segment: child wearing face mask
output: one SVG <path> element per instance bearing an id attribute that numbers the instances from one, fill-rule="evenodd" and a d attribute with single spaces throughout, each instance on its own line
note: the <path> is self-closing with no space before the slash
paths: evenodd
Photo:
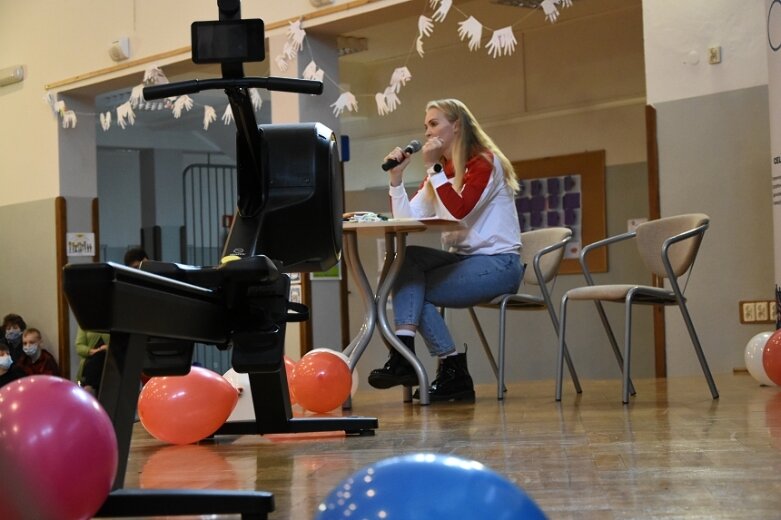
<path id="1" fill-rule="evenodd" d="M 0 387 L 1 387 L 17 379 L 25 377 L 26 373 L 13 362 L 8 345 L 4 343 L 0 342 Z"/>
<path id="2" fill-rule="evenodd" d="M 59 376 L 60 374 L 58 365 L 52 354 L 43 348 L 43 344 L 40 331 L 34 328 L 27 328 L 23 334 L 23 355 L 18 362 L 20 368 L 28 375 L 50 375 Z"/>
<path id="3" fill-rule="evenodd" d="M 27 327 L 25 322 L 21 316 L 17 314 L 8 314 L 3 318 L 2 327 L 2 335 L 0 338 L 0 342 L 4 342 L 9 348 L 11 357 L 14 362 L 18 362 L 22 354 L 22 335 Z"/>

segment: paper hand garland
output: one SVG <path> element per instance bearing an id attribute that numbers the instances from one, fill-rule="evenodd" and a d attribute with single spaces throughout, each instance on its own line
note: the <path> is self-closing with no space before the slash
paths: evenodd
<path id="1" fill-rule="evenodd" d="M 174 118 L 180 118 L 183 110 L 190 111 L 195 103 L 189 96 L 171 97 L 162 102 L 149 102 L 143 98 L 144 85 L 166 84 L 170 82 L 159 67 L 155 66 L 144 71 L 142 83 L 132 88 L 128 101 L 116 107 L 117 125 L 124 129 L 128 124 L 134 125 L 135 113 L 133 109 L 158 110 L 164 107 L 171 109 Z M 409 69 L 405 66 L 394 69 L 389 86 L 374 96 L 378 114 L 382 116 L 395 111 L 402 102 L 398 95 L 402 86 L 412 79 Z M 417 35 L 414 47 L 420 58 L 424 57 L 424 38 L 432 36 L 434 29 L 434 22 L 443 23 L 453 6 L 453 0 L 428 0 L 428 4 L 434 11 L 431 17 L 420 15 L 417 21 Z M 289 23 L 286 40 L 281 53 L 273 59 L 280 72 L 287 72 L 290 62 L 303 50 L 306 33 L 302 26 L 302 19 Z M 513 55 L 517 42 L 512 30 L 513 24 L 494 31 L 485 49 L 492 58 Z M 482 44 L 483 25 L 473 16 L 469 16 L 458 24 L 458 35 L 461 41 L 466 41 L 470 52 L 480 49 Z M 47 93 L 43 99 L 62 120 L 63 128 L 74 128 L 77 123 L 77 114 L 72 110 L 68 110 L 63 101 L 58 101 L 55 94 Z M 539 4 L 548 22 L 554 23 L 558 20 L 560 7 L 571 7 L 574 0 L 542 0 Z M 343 92 L 331 106 L 335 116 L 340 117 L 344 111 L 358 111 L 358 103 L 355 95 L 350 92 Z M 312 59 L 302 73 L 303 79 L 321 81 L 327 76 Z M 216 119 L 217 115 L 214 107 L 206 105 L 204 109 L 203 126 L 205 131 Z M 254 111 L 262 108 L 262 99 L 257 89 L 248 89 Z M 111 111 L 99 114 L 100 127 L 105 131 L 110 129 L 112 121 Z M 221 118 L 226 126 L 235 120 L 229 103 Z"/>

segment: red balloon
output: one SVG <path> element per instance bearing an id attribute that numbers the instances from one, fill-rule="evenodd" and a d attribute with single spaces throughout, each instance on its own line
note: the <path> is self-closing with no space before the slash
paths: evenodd
<path id="1" fill-rule="evenodd" d="M 108 415 L 93 396 L 68 380 L 48 375 L 37 375 L 16 380 L 0 389 L 0 473 L 3 482 L 0 516 L 5 519 L 33 518 L 40 519 L 79 519 L 92 517 L 102 505 L 111 489 L 117 471 L 118 451 L 114 429 Z"/>
<path id="2" fill-rule="evenodd" d="M 139 397 L 138 410 L 141 423 L 150 434 L 159 440 L 173 444 L 188 444 L 196 442 L 214 433 L 229 417 L 238 400 L 238 394 L 235 388 L 222 376 L 212 371 L 199 367 L 192 367 L 189 373 L 184 376 L 153 377 L 143 388 Z"/>
<path id="3" fill-rule="evenodd" d="M 777 385 L 781 385 L 781 330 L 778 330 L 768 339 L 763 350 L 762 361 L 766 373 L 770 380 Z"/>
<path id="4" fill-rule="evenodd" d="M 293 372 L 293 386 L 298 403 L 305 409 L 317 413 L 325 413 L 338 407 L 349 397 L 352 384 L 352 377 L 348 365 L 339 357 L 329 353 L 312 351 L 306 354 L 295 366 Z"/>
<path id="5" fill-rule="evenodd" d="M 295 405 L 297 401 L 292 383 L 294 366 L 296 366 L 296 362 L 294 361 L 286 355 L 284 357 L 284 363 L 286 372 L 286 376 L 288 383 L 290 402 L 291 405 Z"/>

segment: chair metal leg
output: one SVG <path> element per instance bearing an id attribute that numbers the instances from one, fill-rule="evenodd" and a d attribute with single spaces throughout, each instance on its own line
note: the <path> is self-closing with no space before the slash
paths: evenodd
<path id="1" fill-rule="evenodd" d="M 506 323 L 506 309 L 508 301 L 507 299 L 503 299 L 500 306 L 499 331 L 498 356 L 499 357 L 498 368 L 499 374 L 497 388 L 497 400 L 503 400 L 505 391 L 504 378 L 505 357 Z"/>
<path id="2" fill-rule="evenodd" d="M 563 346 L 563 351 L 564 359 L 568 367 L 569 372 L 574 386 L 577 394 L 582 394 L 582 389 L 579 380 L 569 353 L 569 350 L 565 342 Z"/>
<path id="3" fill-rule="evenodd" d="M 719 396 L 718 391 L 713 378 L 703 351 L 689 314 L 686 304 L 681 297 L 677 297 L 678 305 L 687 328 L 694 348 L 699 361 L 706 379 L 713 399 L 717 399 Z"/>
<path id="4" fill-rule="evenodd" d="M 619 368 L 623 368 L 623 357 L 614 334 L 608 320 L 603 306 L 601 302 L 597 300 L 594 302 L 604 328 L 607 334 L 619 366 Z M 636 393 L 630 377 L 629 382 L 630 395 L 635 395 Z"/>
<path id="5" fill-rule="evenodd" d="M 561 401 L 562 395 L 563 367 L 563 363 L 565 343 L 566 319 L 566 313 L 568 297 L 565 294 L 562 298 L 559 316 L 560 316 L 560 322 L 558 338 L 559 338 L 556 371 L 556 380 L 555 401 Z"/>
<path id="6" fill-rule="evenodd" d="M 625 339 L 624 346 L 622 388 L 622 400 L 623 404 L 628 404 L 629 400 L 629 390 L 630 372 L 631 352 L 632 308 L 632 299 L 633 293 L 631 290 L 627 295 L 625 303 Z"/>
<path id="7" fill-rule="evenodd" d="M 503 346 L 502 339 L 503 330 L 500 317 L 500 362 L 498 366 L 494 357 L 477 316 L 473 307 L 469 307 L 468 310 L 471 318 L 476 330 L 489 363 L 497 379 L 497 391 L 498 399 L 503 399 L 503 393 L 507 391 L 504 385 L 502 354 Z"/>
<path id="8" fill-rule="evenodd" d="M 558 336 L 559 332 L 559 323 L 549 294 L 546 287 L 541 285 L 541 292 L 553 326 L 555 334 Z M 566 361 L 571 378 L 578 394 L 582 393 L 582 389 L 565 341 L 564 350 L 564 360 Z"/>

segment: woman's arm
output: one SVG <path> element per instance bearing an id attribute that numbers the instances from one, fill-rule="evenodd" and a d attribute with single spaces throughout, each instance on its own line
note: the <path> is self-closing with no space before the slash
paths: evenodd
<path id="1" fill-rule="evenodd" d="M 457 219 L 461 219 L 468 215 L 478 204 L 491 178 L 494 166 L 485 156 L 479 155 L 470 160 L 467 165 L 467 171 L 464 176 L 463 185 L 460 193 L 456 191 L 444 172 L 431 175 L 431 181 L 436 190 L 437 195 L 449 212 Z"/>

